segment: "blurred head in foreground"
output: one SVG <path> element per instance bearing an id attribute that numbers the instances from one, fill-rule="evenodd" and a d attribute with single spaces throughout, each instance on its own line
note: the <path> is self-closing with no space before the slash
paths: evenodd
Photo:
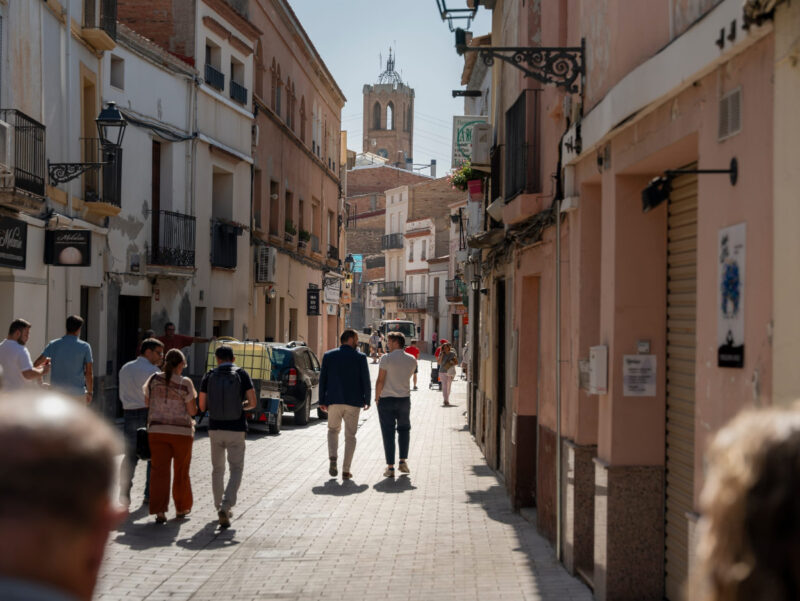
<path id="1" fill-rule="evenodd" d="M 11 579 L 20 581 L 17 586 L 43 585 L 78 599 L 91 599 L 109 533 L 125 517 L 125 512 L 110 500 L 115 477 L 116 456 L 123 451 L 118 436 L 108 424 L 85 406 L 50 392 L 0 394 L 0 545 L 0 595 Z"/>
<path id="2" fill-rule="evenodd" d="M 788 409 L 745 410 L 716 434 L 708 454 L 708 473 L 700 501 L 702 517 L 700 523 L 698 554 L 699 563 L 691 589 L 693 599 L 705 601 L 783 601 L 800 598 L 800 411 Z"/>

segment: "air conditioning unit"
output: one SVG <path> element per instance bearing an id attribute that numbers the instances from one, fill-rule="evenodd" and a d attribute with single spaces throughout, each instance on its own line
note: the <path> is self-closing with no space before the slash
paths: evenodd
<path id="1" fill-rule="evenodd" d="M 490 154 L 492 138 L 492 125 L 488 123 L 475 123 L 472 129 L 472 142 L 471 163 L 475 166 L 490 166 Z"/>
<path id="2" fill-rule="evenodd" d="M 262 245 L 257 248 L 256 267 L 256 283 L 275 283 L 276 279 L 277 263 L 277 249 L 269 246 Z"/>
<path id="3" fill-rule="evenodd" d="M 13 146 L 12 141 L 13 129 L 10 124 L 4 121 L 0 121 L 0 174 L 7 174 L 12 172 L 13 162 Z"/>

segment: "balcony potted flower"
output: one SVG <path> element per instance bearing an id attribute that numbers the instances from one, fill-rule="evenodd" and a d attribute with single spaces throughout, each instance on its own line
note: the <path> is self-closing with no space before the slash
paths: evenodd
<path id="1" fill-rule="evenodd" d="M 307 247 L 308 242 L 310 239 L 310 232 L 304 229 L 300 229 L 298 239 L 299 240 L 298 244 L 299 248 L 304 249 Z"/>
<path id="2" fill-rule="evenodd" d="M 453 188 L 465 191 L 469 190 L 471 197 L 476 197 L 480 198 L 482 195 L 483 180 L 477 171 L 473 170 L 469 161 L 468 160 L 446 177 Z"/>
<path id="3" fill-rule="evenodd" d="M 286 219 L 285 224 L 285 232 L 284 237 L 285 241 L 290 243 L 294 242 L 294 237 L 297 232 L 297 230 L 291 219 Z"/>

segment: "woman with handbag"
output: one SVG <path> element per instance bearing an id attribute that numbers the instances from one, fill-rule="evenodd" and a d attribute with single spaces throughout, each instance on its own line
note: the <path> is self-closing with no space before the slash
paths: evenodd
<path id="1" fill-rule="evenodd" d="M 439 377 L 442 384 L 443 400 L 444 406 L 450 406 L 449 399 L 453 379 L 456 373 L 456 366 L 458 362 L 457 356 L 452 346 L 449 342 L 443 342 L 441 346 L 441 351 L 437 359 L 439 366 Z"/>
<path id="2" fill-rule="evenodd" d="M 184 355 L 178 349 L 171 349 L 165 356 L 163 371 L 150 377 L 144 386 L 145 404 L 149 409 L 148 418 L 148 434 L 151 456 L 151 479 L 149 513 L 156 515 L 156 523 L 162 524 L 166 522 L 166 514 L 169 504 L 171 466 L 175 469 L 172 485 L 172 492 L 177 518 L 183 518 L 191 511 L 193 499 L 189 474 L 195 423 L 192 417 L 197 414 L 196 392 L 191 380 L 181 375 L 186 363 Z"/>

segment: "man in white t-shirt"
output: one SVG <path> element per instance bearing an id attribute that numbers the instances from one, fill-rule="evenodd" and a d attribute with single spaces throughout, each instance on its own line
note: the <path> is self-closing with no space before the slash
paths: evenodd
<path id="1" fill-rule="evenodd" d="M 399 450 L 399 470 L 404 473 L 410 473 L 407 462 L 410 434 L 410 379 L 418 365 L 416 359 L 404 351 L 405 339 L 400 332 L 390 332 L 387 336 L 388 353 L 381 357 L 379 365 L 379 373 L 376 385 L 375 401 L 378 411 L 387 465 L 384 476 L 393 478 L 395 474 L 394 464 L 395 460 L 395 430 L 397 434 Z"/>
<path id="2" fill-rule="evenodd" d="M 10 391 L 18 390 L 26 387 L 28 381 L 40 379 L 50 370 L 50 359 L 44 359 L 39 367 L 34 367 L 29 351 L 25 346 L 28 340 L 31 327 L 30 323 L 23 319 L 16 319 L 10 324 L 7 338 L 0 343 L 0 364 L 3 374 L 3 391 Z"/>

